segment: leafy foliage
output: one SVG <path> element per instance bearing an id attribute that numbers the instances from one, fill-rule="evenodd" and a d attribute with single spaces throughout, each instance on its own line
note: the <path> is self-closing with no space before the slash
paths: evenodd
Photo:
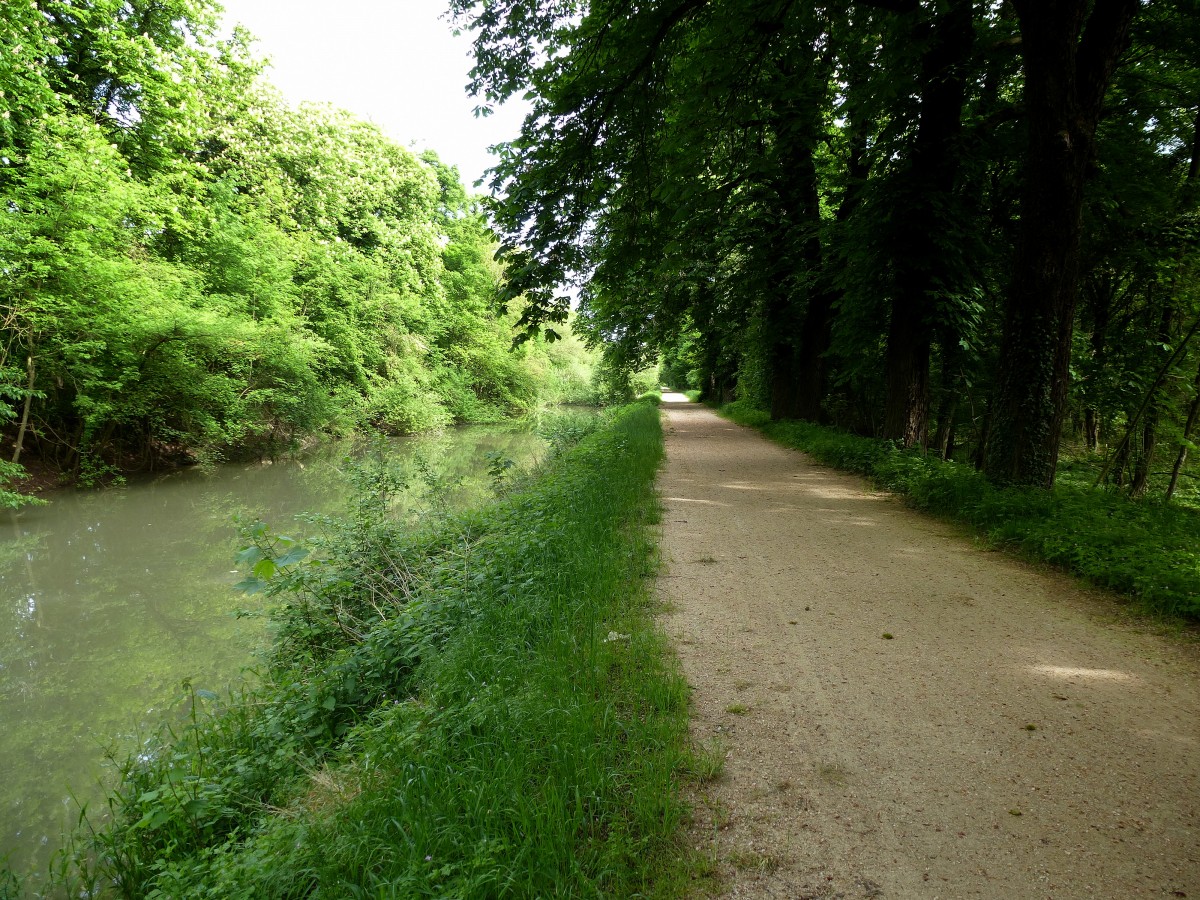
<path id="1" fill-rule="evenodd" d="M 248 34 L 214 38 L 216 4 L 201 2 L 49 2 L 6 6 L 1 20 L 16 49 L 4 53 L 0 166 L 0 410 L 15 465 L 31 458 L 79 482 L 92 473 L 275 452 L 321 430 L 344 431 L 362 427 L 404 432 L 525 412 L 555 394 L 585 359 L 548 355 L 540 345 L 511 354 L 510 319 L 497 314 L 492 299 L 502 273 L 492 259 L 494 242 L 476 200 L 467 195 L 455 171 L 430 152 L 419 158 L 368 124 L 326 106 L 289 109 L 261 79 Z"/>
<path id="2" fill-rule="evenodd" d="M 776 417 L 829 423 L 975 463 L 995 481 L 1051 485 L 1064 437 L 1108 454 L 1108 481 L 1142 494 L 1164 445 L 1174 450 L 1177 485 L 1200 413 L 1196 384 L 1195 220 L 1199 153 L 1194 9 L 1179 0 L 982 4 L 959 0 L 806 4 L 752 0 L 657 0 L 641 4 L 450 0 L 458 24 L 474 34 L 476 63 L 471 88 L 484 106 L 524 91 L 534 109 L 492 173 L 499 196 L 492 209 L 507 266 L 506 296 L 525 299 L 520 321 L 531 333 L 556 327 L 567 316 L 567 286 L 579 286 L 583 329 L 627 372 L 662 354 L 669 379 L 722 403 L 738 397 L 763 405 Z"/>

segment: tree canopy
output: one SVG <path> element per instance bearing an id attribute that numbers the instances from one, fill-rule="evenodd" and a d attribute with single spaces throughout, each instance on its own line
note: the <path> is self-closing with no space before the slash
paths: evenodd
<path id="1" fill-rule="evenodd" d="M 1049 486 L 1054 480 L 1063 433 L 1114 449 L 1107 477 L 1143 491 L 1155 447 L 1169 440 L 1181 465 L 1197 415 L 1196 171 L 1200 157 L 1200 77 L 1195 0 L 1010 0 L 875 0 L 813 4 L 782 0 L 653 0 L 633 6 L 602 0 L 451 0 L 458 24 L 474 35 L 473 90 L 485 106 L 526 91 L 534 108 L 493 172 L 495 219 L 507 268 L 506 297 L 527 299 L 521 322 L 532 333 L 562 321 L 568 313 L 567 284 L 581 286 L 583 320 L 622 359 L 638 362 L 661 353 L 676 381 L 718 399 L 747 398 L 781 416 L 828 422 L 937 453 L 971 458 L 997 482 Z"/>
<path id="2" fill-rule="evenodd" d="M 534 404 L 552 362 L 540 344 L 511 355 L 511 322 L 496 313 L 492 301 L 500 271 L 493 259 L 494 239 L 476 200 L 461 186 L 458 173 L 431 153 L 418 157 L 374 127 L 336 109 L 318 106 L 289 107 L 265 81 L 248 33 L 217 36 L 218 5 L 207 0 L 42 0 L 4 5 L 0 25 L 5 50 L 0 56 L 0 413 L 10 445 L 4 477 L 17 473 L 11 465 L 35 459 L 85 483 L 110 471 L 288 447 L 309 432 L 369 427 L 405 432 L 457 421 L 487 421 Z"/>

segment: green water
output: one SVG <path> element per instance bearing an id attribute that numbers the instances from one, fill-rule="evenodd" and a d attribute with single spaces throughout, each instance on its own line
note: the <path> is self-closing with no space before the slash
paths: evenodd
<path id="1" fill-rule="evenodd" d="M 238 543 L 234 517 L 263 520 L 294 535 L 304 527 L 294 517 L 303 511 L 338 512 L 350 492 L 343 448 L 332 448 L 297 461 L 223 466 L 212 472 L 189 470 L 96 492 L 57 494 L 50 505 L 0 516 L 0 858 L 15 872 L 44 871 L 65 830 L 78 820 L 79 802 L 95 804 L 113 771 L 105 752 L 124 759 L 155 724 L 178 713 L 182 681 L 220 693 L 244 677 L 265 637 L 264 619 L 235 617 L 237 610 L 256 609 L 257 601 L 231 589 L 241 577 L 232 564 Z M 527 431 L 471 428 L 389 442 L 387 452 L 421 480 L 431 474 L 440 484 L 456 484 L 447 501 L 456 506 L 469 503 L 489 489 L 487 453 L 495 451 L 524 464 L 541 452 L 545 444 Z"/>

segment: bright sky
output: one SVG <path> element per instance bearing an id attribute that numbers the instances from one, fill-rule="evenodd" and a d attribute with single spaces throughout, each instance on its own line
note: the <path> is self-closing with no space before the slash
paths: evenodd
<path id="1" fill-rule="evenodd" d="M 391 138 L 418 151 L 433 148 L 444 162 L 458 166 L 468 189 L 494 161 L 487 147 L 517 137 L 526 106 L 515 100 L 486 118 L 473 117 L 475 101 L 464 92 L 471 66 L 469 35 L 453 37 L 451 24 L 442 17 L 449 0 L 225 0 L 227 31 L 240 22 L 259 38 L 258 53 L 273 60 L 266 77 L 294 104 L 303 101 L 330 102 L 380 126 Z"/>

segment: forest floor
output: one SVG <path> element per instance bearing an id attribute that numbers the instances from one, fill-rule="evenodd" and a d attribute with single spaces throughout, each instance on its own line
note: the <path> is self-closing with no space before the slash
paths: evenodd
<path id="1" fill-rule="evenodd" d="M 725 753 L 724 774 L 697 789 L 692 839 L 702 853 L 711 853 L 719 878 L 697 886 L 697 895 L 756 898 L 1056 898 L 1200 897 L 1200 650 L 1193 639 L 1123 618 L 1114 599 L 1064 576 L 985 548 L 959 528 L 918 514 L 859 480 L 818 465 L 671 393 L 663 402 L 668 460 L 658 482 L 663 499 L 664 620 L 692 689 L 694 738 Z"/>

